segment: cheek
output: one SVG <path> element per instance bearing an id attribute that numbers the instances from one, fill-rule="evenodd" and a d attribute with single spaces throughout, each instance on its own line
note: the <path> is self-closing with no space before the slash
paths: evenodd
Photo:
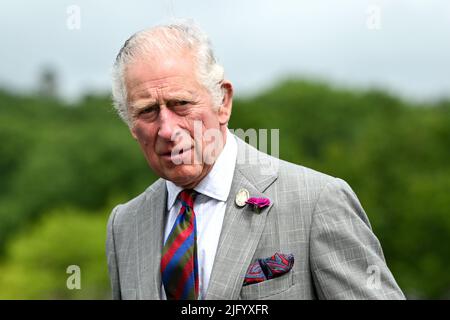
<path id="1" fill-rule="evenodd" d="M 219 117 L 218 112 L 212 109 L 212 107 L 208 105 L 206 105 L 201 109 L 197 110 L 197 111 L 194 116 L 197 119 L 201 121 L 203 125 L 206 129 L 211 128 L 219 127 Z"/>
<path id="2" fill-rule="evenodd" d="M 203 120 L 203 125 L 205 130 L 220 130 L 220 124 L 219 119 L 217 114 L 213 112 L 208 113 L 206 116 Z"/>
<path id="3" fill-rule="evenodd" d="M 151 128 L 149 128 L 138 123 L 139 124 L 136 124 L 133 130 L 137 140 L 143 146 L 147 146 L 151 144 L 151 137 L 155 135 L 152 135 L 152 133 Z"/>

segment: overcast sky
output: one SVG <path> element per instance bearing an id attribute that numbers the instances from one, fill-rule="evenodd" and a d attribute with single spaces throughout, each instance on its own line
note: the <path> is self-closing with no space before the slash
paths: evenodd
<path id="1" fill-rule="evenodd" d="M 262 90 L 286 74 L 320 78 L 345 86 L 364 87 L 374 85 L 387 88 L 408 98 L 429 99 L 450 95 L 450 0 L 395 0 L 385 1 L 345 0 L 336 1 L 312 0 L 308 1 L 292 0 L 145 0 L 109 1 L 105 0 L 39 1 L 13 0 L 0 3 L 0 85 L 20 90 L 35 89 L 40 70 L 45 66 L 51 66 L 58 72 L 61 95 L 74 98 L 86 91 L 107 91 L 110 87 L 110 67 L 123 41 L 136 31 L 166 21 L 172 17 L 191 17 L 209 34 L 220 62 L 224 65 L 227 77 L 234 83 L 237 96 Z M 73 5 L 80 10 L 79 29 L 74 24 Z"/>

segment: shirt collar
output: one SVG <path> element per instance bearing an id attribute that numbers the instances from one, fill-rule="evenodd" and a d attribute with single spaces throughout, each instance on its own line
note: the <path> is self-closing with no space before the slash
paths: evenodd
<path id="1" fill-rule="evenodd" d="M 237 152 L 237 143 L 234 136 L 227 128 L 226 131 L 226 142 L 223 149 L 219 155 L 210 171 L 193 190 L 195 190 L 200 193 L 220 201 L 226 201 L 230 191 L 236 162 Z M 168 210 L 170 210 L 174 204 L 178 195 L 183 189 L 170 181 L 166 180 L 166 187 L 168 192 L 167 205 Z"/>

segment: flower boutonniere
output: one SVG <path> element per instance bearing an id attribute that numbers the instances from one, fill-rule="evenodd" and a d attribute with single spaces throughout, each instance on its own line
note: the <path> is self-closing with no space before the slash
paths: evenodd
<path id="1" fill-rule="evenodd" d="M 260 213 L 261 209 L 270 205 L 270 199 L 262 197 L 260 198 L 254 197 L 250 197 L 245 203 L 253 206 L 253 210 L 258 213 Z"/>

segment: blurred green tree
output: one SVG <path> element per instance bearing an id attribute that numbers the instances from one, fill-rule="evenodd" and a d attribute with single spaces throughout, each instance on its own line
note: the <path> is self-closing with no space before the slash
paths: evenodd
<path id="1" fill-rule="evenodd" d="M 64 208 L 66 209 L 55 209 L 48 213 L 43 214 L 33 226 L 25 229 L 10 240 L 6 249 L 6 260 L 0 267 L 0 299 L 110 299 L 105 252 L 105 245 L 106 233 L 105 226 L 109 211 L 105 209 L 101 212 L 89 213 L 76 209 Z M 80 289 L 68 289 L 67 280 L 73 273 L 67 273 L 67 268 L 74 265 L 80 268 Z"/>
<path id="2" fill-rule="evenodd" d="M 335 87 L 322 82 L 288 79 L 261 94 L 243 99 L 235 98 L 230 128 L 280 129 L 280 158 L 346 179 L 359 197 L 382 244 L 388 264 L 407 295 L 420 298 L 448 298 L 450 294 L 450 278 L 447 271 L 450 260 L 446 244 L 450 242 L 450 162 L 450 101 L 444 100 L 420 104 L 402 100 L 382 90 L 354 90 Z M 37 95 L 21 96 L 0 90 L 0 273 L 0 286 L 9 290 L 0 292 L 0 297 L 79 298 L 106 298 L 105 278 L 104 243 L 94 236 L 104 237 L 106 225 L 105 207 L 111 208 L 110 198 L 130 199 L 141 192 L 156 179 L 126 127 L 113 112 L 108 95 L 87 95 L 76 103 L 70 105 L 55 98 L 50 99 Z M 94 277 L 86 288 L 77 293 L 65 289 L 65 268 L 75 260 L 80 261 L 80 267 Z M 80 252 L 87 248 L 92 264 L 85 265 Z M 75 245 L 69 233 L 81 240 Z M 74 229 L 65 228 L 67 218 Z M 87 232 L 92 232 L 91 240 L 84 239 Z M 26 286 L 39 280 L 35 287 Z M 40 239 L 40 232 L 49 235 Z M 62 244 L 68 242 L 64 250 Z"/>

